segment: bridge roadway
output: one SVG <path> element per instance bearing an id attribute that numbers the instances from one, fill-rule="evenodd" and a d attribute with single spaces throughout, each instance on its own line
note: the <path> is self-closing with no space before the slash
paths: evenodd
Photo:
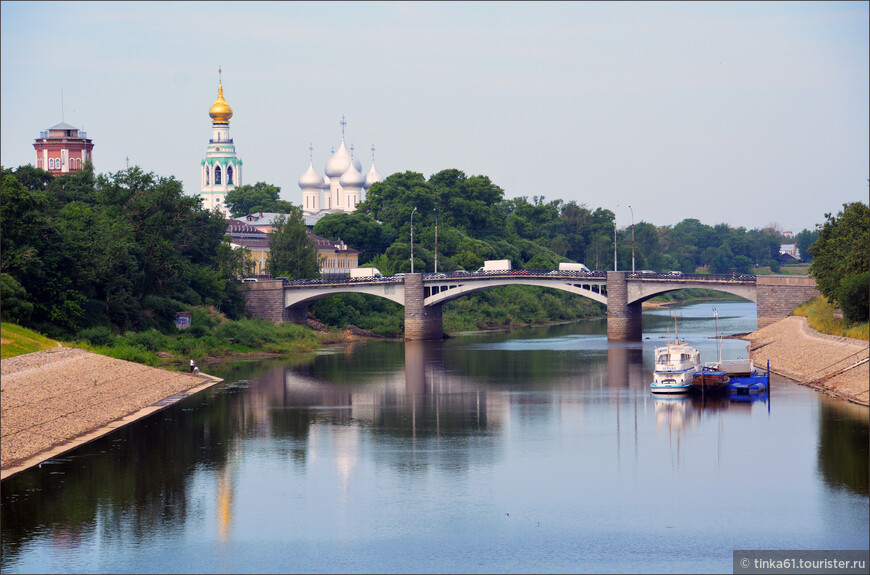
<path id="1" fill-rule="evenodd" d="M 341 293 L 362 293 L 385 298 L 405 306 L 405 339 L 436 339 L 443 336 L 441 307 L 444 303 L 480 290 L 511 285 L 530 285 L 557 289 L 592 299 L 607 306 L 608 338 L 612 340 L 640 340 L 642 335 L 641 303 L 655 296 L 680 289 L 701 288 L 722 291 L 758 303 L 759 327 L 789 314 L 792 309 L 817 294 L 812 278 L 784 276 L 659 274 L 624 272 L 585 272 L 550 270 L 512 270 L 507 271 L 476 273 L 465 272 L 417 274 L 402 274 L 395 276 L 333 280 L 327 279 L 264 282 L 243 284 L 248 296 L 248 304 L 254 315 L 278 321 L 305 322 L 309 305 L 317 300 Z M 268 290 L 280 299 L 281 314 L 263 312 Z M 759 301 L 759 282 L 765 284 L 761 299 L 770 299 L 772 305 Z M 249 296 L 259 293 L 257 303 Z"/>

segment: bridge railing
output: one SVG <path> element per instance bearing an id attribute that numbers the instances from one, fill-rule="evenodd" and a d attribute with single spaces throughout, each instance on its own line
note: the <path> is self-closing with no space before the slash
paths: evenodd
<path id="1" fill-rule="evenodd" d="M 754 282 L 756 279 L 756 275 L 740 274 L 690 274 L 670 272 L 665 273 L 647 272 L 628 272 L 627 277 L 631 279 L 654 279 L 677 280 L 706 281 L 713 281 L 717 282 L 728 281 L 738 281 L 745 282 L 750 281 Z"/>
<path id="2" fill-rule="evenodd" d="M 541 279 L 606 279 L 607 271 L 596 271 L 588 272 L 561 270 L 537 270 L 514 269 L 510 270 L 479 271 L 473 272 L 463 271 L 428 273 L 422 273 L 423 281 L 435 281 L 445 279 L 458 279 L 469 280 L 499 278 L 522 277 Z M 628 279 L 647 279 L 677 281 L 700 281 L 721 282 L 725 281 L 748 282 L 755 282 L 757 276 L 742 274 L 698 274 L 635 272 L 627 272 Z M 404 273 L 391 276 L 364 277 L 354 278 L 334 275 L 322 278 L 293 280 L 283 279 L 284 285 L 296 287 L 305 286 L 374 283 L 404 283 Z"/>
<path id="3" fill-rule="evenodd" d="M 537 270 L 513 269 L 509 270 L 477 271 L 473 272 L 463 271 L 431 273 L 424 273 L 423 276 L 424 281 L 428 280 L 449 279 L 468 279 L 502 277 L 515 277 L 520 276 L 550 279 L 555 278 L 606 278 L 606 272 L 587 272 L 560 270 Z"/>

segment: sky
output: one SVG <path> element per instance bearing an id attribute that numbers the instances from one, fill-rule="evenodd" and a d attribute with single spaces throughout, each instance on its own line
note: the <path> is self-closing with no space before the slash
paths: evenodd
<path id="1" fill-rule="evenodd" d="M 374 145 L 376 167 L 383 177 L 408 170 L 428 177 L 446 168 L 489 177 L 510 198 L 535 196 L 612 210 L 620 227 L 643 221 L 664 227 L 689 218 L 751 229 L 776 224 L 784 231 L 812 230 L 848 202 L 868 201 L 870 169 L 870 3 L 866 2 L 553 2 L 171 2 L 2 2 L 0 32 L 0 163 L 8 169 L 35 162 L 34 140 L 40 132 L 62 121 L 85 130 L 95 145 L 93 156 L 97 173 L 115 173 L 129 165 L 182 181 L 186 195 L 200 191 L 200 165 L 212 133 L 208 111 L 216 98 L 220 66 L 225 98 L 234 111 L 229 128 L 243 163 L 242 183 L 266 182 L 281 187 L 281 199 L 302 204 L 298 180 L 308 167 L 310 145 L 315 168 L 322 175 L 331 150 L 341 143 L 341 116 L 346 117 L 345 140 L 368 172 Z"/>

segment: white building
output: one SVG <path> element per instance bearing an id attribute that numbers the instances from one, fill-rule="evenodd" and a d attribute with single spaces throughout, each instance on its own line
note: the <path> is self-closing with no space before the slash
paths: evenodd
<path id="1" fill-rule="evenodd" d="M 362 173 L 362 165 L 353 153 L 353 146 L 349 151 L 345 143 L 344 127 L 346 123 L 342 115 L 341 126 L 341 142 L 337 151 L 333 152 L 325 167 L 325 176 L 321 176 L 313 167 L 313 149 L 309 148 L 310 154 L 308 170 L 299 178 L 298 184 L 302 191 L 302 206 L 304 214 L 310 216 L 318 214 L 355 211 L 357 205 L 365 199 L 365 195 L 372 184 L 383 181 L 374 164 L 374 147 L 372 147 L 372 166 L 364 177 Z"/>
<path id="2" fill-rule="evenodd" d="M 219 78 L 219 87 L 218 98 L 209 110 L 209 116 L 213 119 L 212 134 L 206 156 L 201 162 L 201 196 L 203 200 L 203 208 L 209 210 L 217 208 L 223 213 L 225 218 L 230 218 L 229 210 L 225 207 L 226 193 L 242 184 L 242 160 L 237 156 L 234 144 L 229 132 L 229 121 L 233 114 L 232 110 L 223 97 L 222 83 Z"/>

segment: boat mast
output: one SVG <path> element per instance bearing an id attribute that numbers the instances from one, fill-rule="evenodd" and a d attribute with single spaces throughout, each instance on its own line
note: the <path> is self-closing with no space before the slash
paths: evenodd
<path id="1" fill-rule="evenodd" d="M 717 339 L 717 368 L 721 367 L 721 337 L 718 328 L 718 310 L 715 308 L 713 308 L 715 324 L 716 335 Z"/>

